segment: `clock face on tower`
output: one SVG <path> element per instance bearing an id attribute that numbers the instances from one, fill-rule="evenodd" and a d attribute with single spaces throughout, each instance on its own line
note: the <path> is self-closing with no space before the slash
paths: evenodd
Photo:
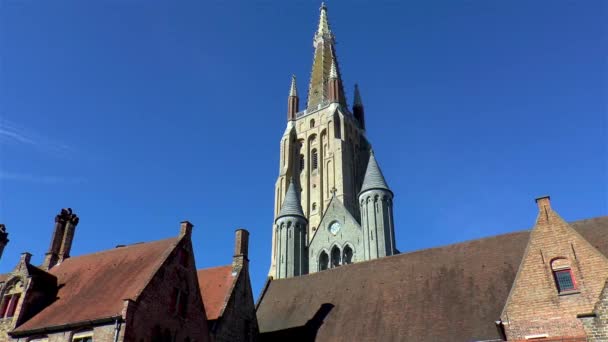
<path id="1" fill-rule="evenodd" d="M 330 233 L 331 233 L 334 235 L 336 235 L 339 231 L 341 228 L 341 224 L 337 221 L 335 221 L 330 224 L 329 229 Z"/>

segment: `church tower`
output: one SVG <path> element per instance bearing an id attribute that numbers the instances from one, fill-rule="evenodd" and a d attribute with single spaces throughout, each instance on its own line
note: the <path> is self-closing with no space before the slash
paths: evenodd
<path id="1" fill-rule="evenodd" d="M 298 196 L 303 218 L 307 220 L 304 229 L 304 249 L 308 254 L 319 252 L 309 249 L 311 243 L 321 226 L 329 208 L 338 201 L 346 216 L 353 218 L 356 225 L 360 224 L 361 215 L 358 195 L 361 192 L 369 156 L 370 147 L 365 135 L 364 111 L 359 88 L 355 86 L 352 112 L 348 107 L 341 73 L 335 47 L 335 37 L 329 25 L 327 6 L 321 4 L 319 22 L 313 40 L 314 53 L 306 103 L 306 107 L 301 110 L 296 77 L 292 77 L 289 91 L 287 107 L 287 124 L 280 143 L 280 157 L 279 174 L 275 186 L 274 225 L 273 229 L 270 276 L 283 278 L 290 275 L 278 267 L 283 253 L 284 238 L 278 235 L 280 231 L 277 227 L 282 209 L 287 201 L 288 188 L 293 187 L 300 190 Z M 354 259 L 363 260 L 362 254 L 354 253 Z M 356 249 L 354 241 L 351 247 Z"/>

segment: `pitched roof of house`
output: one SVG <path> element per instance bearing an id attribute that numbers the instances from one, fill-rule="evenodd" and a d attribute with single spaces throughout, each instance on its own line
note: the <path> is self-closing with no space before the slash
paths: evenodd
<path id="1" fill-rule="evenodd" d="M 127 246 L 86 255 L 69 258 L 51 269 L 49 273 L 57 277 L 59 290 L 55 301 L 33 317 L 15 329 L 16 333 L 106 318 L 120 316 L 124 305 L 124 301 L 128 299 L 135 300 L 164 261 L 178 243 L 179 238 L 170 238 L 164 240 Z"/>
<path id="2" fill-rule="evenodd" d="M 217 319 L 221 316 L 230 296 L 231 291 L 237 278 L 236 275 L 232 275 L 232 265 L 225 265 L 227 266 L 222 266 L 198 270 L 197 273 L 199 285 L 203 302 L 208 321 Z"/>
<path id="3" fill-rule="evenodd" d="M 464 341 L 498 339 L 499 335 L 493 322 L 499 318 L 528 241 L 529 231 L 518 232 L 392 256 L 298 277 L 269 281 L 258 304 L 257 314 L 260 330 L 265 340 L 284 339 L 296 336 L 313 336 L 319 341 L 350 341 L 354 335 L 360 340 L 397 341 Z M 571 225 L 603 253 L 608 256 L 608 216 L 575 222 Z"/>

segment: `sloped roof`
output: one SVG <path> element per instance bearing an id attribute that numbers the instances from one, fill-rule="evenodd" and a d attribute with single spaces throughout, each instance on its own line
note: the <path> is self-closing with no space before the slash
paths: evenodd
<path id="1" fill-rule="evenodd" d="M 382 189 L 389 190 L 389 188 L 375 158 L 373 151 L 370 151 L 370 156 L 363 182 L 360 193 L 368 190 L 377 189 Z"/>
<path id="2" fill-rule="evenodd" d="M 293 278 L 270 280 L 258 304 L 257 314 L 262 340 L 277 340 L 293 338 L 322 341 L 350 341 L 354 339 L 361 341 L 468 341 L 498 339 L 499 335 L 493 322 L 499 318 L 528 241 L 530 231 L 523 231 L 387 257 Z M 575 222 L 571 225 L 603 253 L 608 256 L 608 216 Z"/>
<path id="3" fill-rule="evenodd" d="M 232 275 L 232 265 L 225 265 L 227 266 L 222 266 L 198 270 L 197 273 L 200 290 L 206 313 L 208 320 L 214 320 L 220 317 L 230 296 L 231 289 L 233 288 L 233 284 L 237 277 Z"/>
<path id="4" fill-rule="evenodd" d="M 49 273 L 57 277 L 59 290 L 55 301 L 32 318 L 16 328 L 13 332 L 21 332 L 117 316 L 121 314 L 125 299 L 136 300 L 138 296 L 178 242 L 178 237 L 153 242 L 136 244 L 91 254 L 69 258 L 51 269 Z"/>
<path id="5" fill-rule="evenodd" d="M 282 205 L 277 218 L 285 216 L 298 216 L 305 217 L 302 208 L 299 197 L 299 193 L 296 189 L 296 186 L 292 180 L 289 185 Z"/>

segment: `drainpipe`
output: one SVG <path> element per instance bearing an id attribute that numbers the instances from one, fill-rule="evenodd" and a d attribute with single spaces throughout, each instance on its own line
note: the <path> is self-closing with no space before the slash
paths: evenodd
<path id="1" fill-rule="evenodd" d="M 114 342 L 118 342 L 119 334 L 121 326 L 120 321 L 121 317 L 117 317 L 116 319 L 114 331 Z"/>

